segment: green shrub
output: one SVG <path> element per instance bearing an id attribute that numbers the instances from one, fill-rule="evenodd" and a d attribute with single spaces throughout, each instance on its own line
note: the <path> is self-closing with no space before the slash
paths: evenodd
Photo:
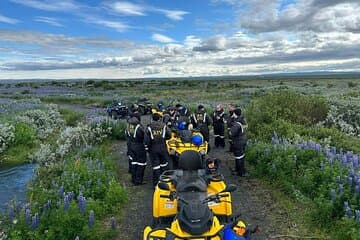
<path id="1" fill-rule="evenodd" d="M 15 137 L 14 144 L 16 145 L 20 145 L 33 146 L 35 141 L 36 141 L 37 137 L 35 129 L 31 126 L 21 122 L 17 122 L 15 125 Z"/>
<path id="2" fill-rule="evenodd" d="M 79 111 L 75 112 L 69 109 L 65 108 L 60 108 L 59 111 L 62 116 L 62 117 L 65 121 L 67 126 L 73 126 L 73 127 L 77 125 L 78 121 L 82 119 L 84 115 L 84 113 L 80 112 Z"/>

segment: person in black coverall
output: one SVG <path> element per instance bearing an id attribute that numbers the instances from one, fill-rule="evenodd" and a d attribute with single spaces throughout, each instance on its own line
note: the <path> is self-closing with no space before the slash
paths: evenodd
<path id="1" fill-rule="evenodd" d="M 235 169 L 237 173 L 237 175 L 242 176 L 247 176 L 247 174 L 245 168 L 245 148 L 246 144 L 245 129 L 245 123 L 244 119 L 241 115 L 241 110 L 238 108 L 233 111 L 231 124 L 230 127 L 230 138 L 231 136 L 233 146 L 232 146 L 235 159 Z"/>
<path id="2" fill-rule="evenodd" d="M 195 113 L 191 115 L 190 120 L 191 118 L 191 123 L 193 126 L 193 128 L 196 128 L 200 130 L 200 132 L 203 136 L 205 141 L 209 142 L 209 126 L 213 125 L 212 124 L 212 120 L 210 116 L 206 113 L 205 108 L 203 105 L 199 105 L 198 107 L 198 111 Z M 208 148 L 208 151 L 210 151 L 210 148 Z"/>
<path id="3" fill-rule="evenodd" d="M 146 153 L 144 145 L 144 138 L 145 134 L 144 129 L 139 120 L 137 116 L 133 116 L 128 119 L 127 127 L 125 131 L 126 132 L 128 152 L 129 162 L 129 171 L 132 176 L 132 183 L 135 185 L 139 185 L 143 184 L 144 171 L 146 166 Z"/>
<path id="4" fill-rule="evenodd" d="M 225 127 L 225 114 L 223 106 L 220 104 L 218 105 L 217 105 L 215 110 L 213 114 L 213 127 L 214 131 L 215 147 L 219 147 L 219 146 L 223 148 L 225 147 L 225 141 L 224 137 Z"/>
<path id="5" fill-rule="evenodd" d="M 145 144 L 145 149 L 149 152 L 150 158 L 152 164 L 153 172 L 153 186 L 157 186 L 156 185 L 162 172 L 168 169 L 168 165 L 170 157 L 167 151 L 166 146 L 165 140 L 170 138 L 171 134 L 170 130 L 165 123 L 161 122 L 161 116 L 155 112 L 152 117 L 152 122 L 148 126 L 146 130 L 144 142 Z"/>

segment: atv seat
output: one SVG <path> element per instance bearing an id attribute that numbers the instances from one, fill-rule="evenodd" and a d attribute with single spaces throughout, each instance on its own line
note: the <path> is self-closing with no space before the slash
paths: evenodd
<path id="1" fill-rule="evenodd" d="M 197 175 L 197 173 L 189 172 L 185 172 L 183 177 L 178 180 L 176 187 L 177 192 L 207 192 L 207 189 L 208 185 L 206 181 L 202 177 Z"/>
<path id="2" fill-rule="evenodd" d="M 186 170 L 197 170 L 202 168 L 202 158 L 199 152 L 191 150 L 187 150 L 182 153 L 179 158 L 179 169 Z"/>

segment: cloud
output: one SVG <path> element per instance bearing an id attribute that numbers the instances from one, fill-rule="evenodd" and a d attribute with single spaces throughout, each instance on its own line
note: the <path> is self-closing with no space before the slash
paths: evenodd
<path id="1" fill-rule="evenodd" d="M 164 15 L 168 18 L 175 21 L 183 20 L 184 16 L 184 15 L 189 14 L 188 12 L 180 10 L 173 10 L 165 9 L 143 4 L 143 5 L 128 2 L 124 1 L 114 1 L 110 2 L 105 2 L 103 5 L 112 12 L 117 13 L 121 15 L 132 16 L 148 16 L 147 12 L 151 12 L 160 13 Z"/>
<path id="2" fill-rule="evenodd" d="M 59 24 L 59 20 L 55 18 L 47 17 L 39 16 L 35 18 L 34 17 L 34 21 L 46 23 L 53 26 L 59 27 L 63 27 L 63 26 L 60 22 Z"/>
<path id="3" fill-rule="evenodd" d="M 193 48 L 193 51 L 197 51 L 202 52 L 211 51 L 215 52 L 218 51 L 222 51 L 226 49 L 226 39 L 225 37 L 221 35 L 217 35 L 217 36 L 212 37 L 201 42 L 200 46 L 197 46 Z"/>
<path id="4" fill-rule="evenodd" d="M 124 2 L 126 1 L 122 2 L 111 2 L 105 3 L 105 5 L 117 13 L 124 15 L 131 16 L 146 16 L 145 9 L 142 5 L 136 4 L 129 2 Z"/>
<path id="5" fill-rule="evenodd" d="M 11 18 L 5 16 L 0 14 L 0 22 L 11 24 L 15 24 L 19 22 L 19 20 Z"/>
<path id="6" fill-rule="evenodd" d="M 157 8 L 154 8 L 153 10 L 164 14 L 167 17 L 172 20 L 178 21 L 179 20 L 183 20 L 184 17 L 183 16 L 190 13 L 187 13 L 189 12 L 178 10 L 169 10 Z"/>
<path id="7" fill-rule="evenodd" d="M 360 32 L 360 18 L 358 13 L 360 10 L 360 2 L 356 0 L 332 0 L 328 1 L 318 0 L 302 0 L 280 7 L 281 1 L 273 1 L 245 0 L 242 4 L 238 4 L 239 23 L 242 28 L 254 33 L 281 31 L 283 30 L 292 32 L 305 31 L 327 32 L 329 31 L 356 32 Z"/>
<path id="8" fill-rule="evenodd" d="M 54 1 L 48 0 L 41 1 L 37 0 L 10 0 L 11 2 L 23 5 L 29 7 L 46 11 L 62 11 L 60 12 L 74 11 L 80 8 L 80 5 L 71 0 Z"/>
<path id="9" fill-rule="evenodd" d="M 168 43 L 175 42 L 175 40 L 167 36 L 160 34 L 156 34 L 158 33 L 154 34 L 153 33 L 152 38 L 153 40 L 159 42 L 164 43 Z"/>
<path id="10" fill-rule="evenodd" d="M 100 18 L 88 17 L 90 18 L 87 18 L 86 22 L 92 23 L 114 29 L 116 31 L 121 33 L 124 32 L 130 28 L 132 28 L 124 22 L 118 21 L 107 20 Z"/>
<path id="11" fill-rule="evenodd" d="M 145 67 L 143 71 L 143 75 L 152 75 L 157 74 L 161 72 L 159 68 L 153 67 Z"/>

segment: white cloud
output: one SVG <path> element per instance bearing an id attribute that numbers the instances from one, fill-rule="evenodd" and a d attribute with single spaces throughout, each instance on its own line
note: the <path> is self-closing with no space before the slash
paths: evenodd
<path id="1" fill-rule="evenodd" d="M 163 43 L 168 43 L 175 42 L 175 40 L 167 36 L 160 34 L 156 34 L 158 33 L 154 34 L 153 33 L 152 38 L 155 42 L 156 41 Z"/>
<path id="2" fill-rule="evenodd" d="M 124 15 L 135 16 L 145 16 L 145 9 L 142 5 L 136 4 L 129 2 L 125 2 L 119 2 L 105 3 L 105 6 L 107 6 L 117 13 Z"/>
<path id="3" fill-rule="evenodd" d="M 188 12 L 179 10 L 168 10 L 164 9 L 154 8 L 154 11 L 157 11 L 162 13 L 166 15 L 165 16 L 172 20 L 178 21 L 179 20 L 183 20 L 184 17 L 183 16 L 187 14 L 188 14 Z"/>
<path id="4" fill-rule="evenodd" d="M 0 22 L 11 24 L 15 24 L 19 22 L 19 20 L 12 18 L 10 18 L 0 14 Z"/>
<path id="5" fill-rule="evenodd" d="M 64 12 L 68 11 L 72 11 L 76 10 L 80 8 L 80 5 L 75 2 L 71 0 L 66 0 L 56 1 L 46 0 L 42 1 L 36 0 L 9 0 L 12 2 L 33 8 L 48 11 L 64 11 Z"/>
<path id="6" fill-rule="evenodd" d="M 46 23 L 53 26 L 59 27 L 63 27 L 63 26 L 60 22 L 59 24 L 59 20 L 55 18 L 47 17 L 39 16 L 35 18 L 34 17 L 34 21 Z"/>
<path id="7" fill-rule="evenodd" d="M 111 28 L 117 31 L 118 32 L 123 32 L 129 29 L 130 27 L 130 26 L 124 23 L 119 21 L 115 21 L 107 20 L 99 18 L 88 18 L 87 22 L 93 23 L 104 26 L 110 28 Z"/>
<path id="8" fill-rule="evenodd" d="M 162 71 L 158 68 L 154 67 L 150 66 L 152 67 L 145 67 L 143 71 L 143 75 L 152 75 L 160 73 Z"/>

